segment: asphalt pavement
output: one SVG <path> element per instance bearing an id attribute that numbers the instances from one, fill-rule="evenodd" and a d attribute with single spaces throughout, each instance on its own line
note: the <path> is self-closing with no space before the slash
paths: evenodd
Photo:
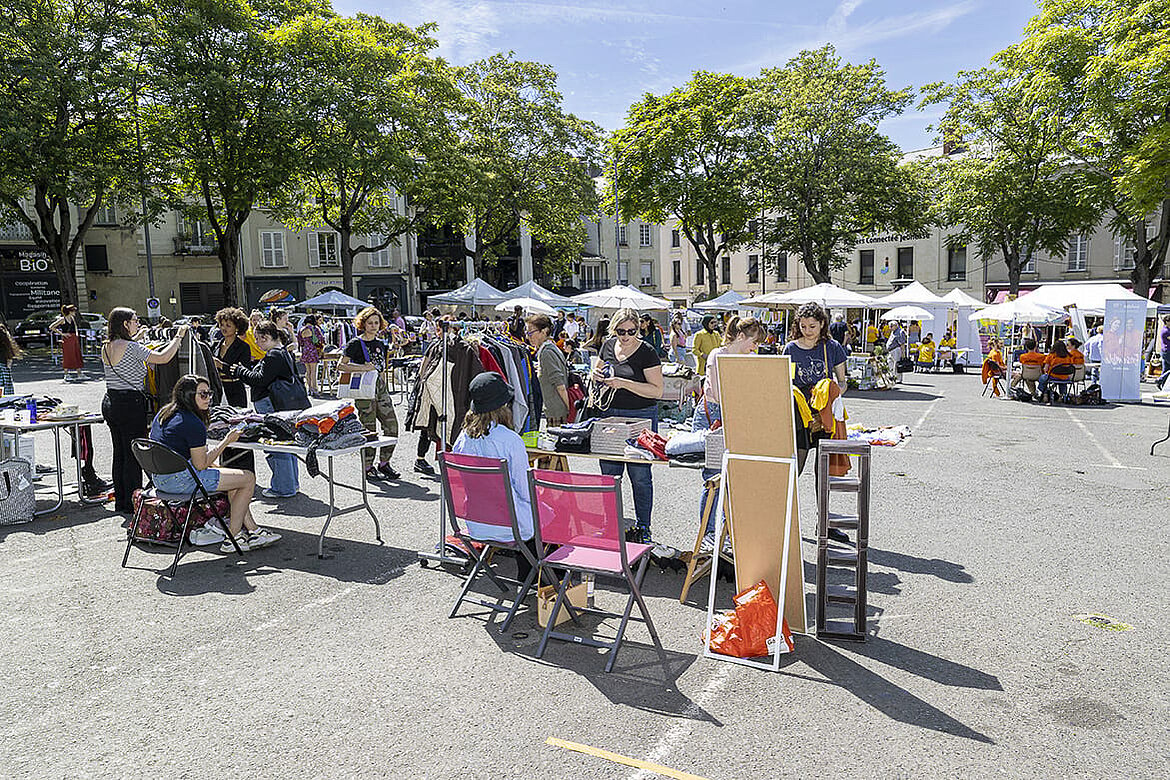
<path id="1" fill-rule="evenodd" d="M 798 637 L 779 674 L 745 668 L 701 656 L 707 585 L 700 582 L 686 605 L 678 602 L 681 574 L 652 568 L 644 589 L 666 653 L 654 652 L 644 627 L 633 623 L 612 674 L 598 649 L 553 642 L 541 661 L 534 658 L 539 632 L 529 611 L 503 636 L 473 608 L 447 619 L 461 582 L 453 571 L 420 567 L 415 552 L 432 547 L 439 531 L 437 482 L 411 472 L 416 436 L 407 432 L 393 461 L 405 479 L 374 489 L 385 545 L 376 544 L 369 516 L 355 512 L 332 523 L 323 561 L 314 554 L 327 496 L 324 481 L 301 474 L 302 494 L 285 502 L 255 501 L 257 521 L 285 535 L 277 545 L 239 557 L 200 549 L 185 556 L 174 579 L 164 576 L 171 551 L 135 549 L 123 569 L 124 530 L 109 507 L 80 508 L 75 502 L 32 524 L 0 527 L 0 775 L 13 778 L 194 777 L 646 778 L 652 772 L 617 762 L 621 757 L 703 778 L 855 777 L 1166 777 L 1170 590 L 1166 525 L 1170 441 L 1150 457 L 1150 444 L 1166 432 L 1167 409 L 1145 406 L 1063 407 L 982 398 L 977 375 L 909 374 L 896 391 L 847 395 L 851 423 L 911 426 L 914 435 L 902 447 L 875 449 L 869 567 L 869 641 L 861 644 Z M 688 549 L 694 540 L 701 484 L 696 471 L 655 469 L 654 534 L 658 541 Z M 29 360 L 14 371 L 18 390 L 45 393 L 96 410 L 105 388 L 99 378 L 67 384 L 46 364 Z M 815 552 L 812 473 L 799 479 L 809 609 Z M 109 473 L 109 431 L 95 426 L 98 472 Z M 1096 612 L 1132 627 L 1118 632 L 1073 619 Z M 52 438 L 39 434 L 36 455 L 46 463 Z M 599 604 L 619 605 L 617 592 L 599 589 Z M 551 738 L 585 746 L 587 753 L 546 743 Z M 268 469 L 258 457 L 259 484 L 267 484 Z"/>

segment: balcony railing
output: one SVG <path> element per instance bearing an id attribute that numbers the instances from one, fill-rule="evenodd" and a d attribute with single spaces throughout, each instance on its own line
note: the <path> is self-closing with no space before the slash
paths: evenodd
<path id="1" fill-rule="evenodd" d="M 598 291 L 606 289 L 613 286 L 608 278 L 603 279 L 582 279 L 577 286 L 582 292 Z"/>
<path id="2" fill-rule="evenodd" d="M 0 240 L 11 241 L 32 241 L 32 232 L 28 226 L 17 222 L 0 226 Z"/>
<path id="3" fill-rule="evenodd" d="M 177 237 L 174 239 L 175 255 L 214 255 L 218 253 L 218 244 L 214 240 L 207 244 L 206 239 L 201 240 L 197 242 L 191 239 Z"/>

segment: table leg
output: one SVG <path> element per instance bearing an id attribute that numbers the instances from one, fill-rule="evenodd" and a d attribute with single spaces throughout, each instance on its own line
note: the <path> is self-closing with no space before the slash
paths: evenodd
<path id="1" fill-rule="evenodd" d="M 336 511 L 335 496 L 335 489 L 333 467 L 333 457 L 326 458 L 328 463 L 327 470 L 327 477 L 329 488 L 329 511 L 319 536 L 318 553 L 318 559 L 324 559 L 323 545 L 326 532 Z M 363 468 L 363 487 L 365 477 Z"/>
<path id="2" fill-rule="evenodd" d="M 43 510 L 34 510 L 34 517 L 41 516 L 54 512 L 62 506 L 64 497 L 63 476 L 63 466 L 60 448 L 60 427 L 53 427 L 55 450 L 55 460 L 57 471 L 57 502 L 52 506 Z M 16 430 L 14 434 L 14 447 L 19 454 L 20 431 Z M 35 477 L 36 467 L 33 463 L 33 476 Z"/>
<path id="3" fill-rule="evenodd" d="M 368 498 L 368 483 L 362 458 L 362 454 L 359 450 L 358 454 L 359 462 L 359 468 L 361 472 L 361 488 L 363 505 L 374 521 L 376 541 L 381 545 L 384 543 L 380 533 L 380 525 L 376 515 L 369 503 Z"/>

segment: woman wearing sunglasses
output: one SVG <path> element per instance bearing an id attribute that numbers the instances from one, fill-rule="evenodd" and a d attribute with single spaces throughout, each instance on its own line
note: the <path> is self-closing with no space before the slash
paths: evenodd
<path id="1" fill-rule="evenodd" d="M 663 395 L 663 378 L 660 358 L 654 348 L 640 339 L 638 316 L 632 309 L 620 309 L 610 322 L 610 331 L 614 336 L 603 343 L 593 373 L 593 380 L 612 390 L 612 399 L 606 412 L 607 417 L 650 418 L 652 430 L 657 431 L 657 401 Z M 653 502 L 653 488 L 650 465 L 600 460 L 602 474 L 620 476 L 624 471 L 628 473 L 635 507 L 636 527 L 627 532 L 627 541 L 649 544 L 651 537 L 651 514 Z"/>
<path id="2" fill-rule="evenodd" d="M 243 551 L 270 545 L 282 538 L 277 533 L 258 527 L 249 509 L 255 486 L 255 475 L 251 472 L 213 466 L 225 449 L 239 439 L 239 429 L 231 430 L 220 443 L 209 451 L 207 447 L 207 421 L 212 395 L 207 378 L 185 374 L 174 386 L 171 402 L 161 409 L 151 425 L 150 438 L 188 457 L 200 482 L 209 494 L 218 491 L 227 493 L 230 504 L 229 528 Z M 154 485 L 159 491 L 171 493 L 190 493 L 196 489 L 195 481 L 188 470 L 174 474 L 153 476 Z M 220 530 L 209 527 L 192 531 L 191 542 L 199 546 L 221 542 L 221 552 L 231 552 L 235 549 Z M 247 535 L 240 534 L 246 527 Z"/>

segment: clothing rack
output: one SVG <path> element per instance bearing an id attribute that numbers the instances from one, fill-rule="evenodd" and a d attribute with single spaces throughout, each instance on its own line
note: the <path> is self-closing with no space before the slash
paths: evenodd
<path id="1" fill-rule="evenodd" d="M 469 556 L 454 545 L 447 542 L 447 519 L 445 487 L 440 479 L 440 521 L 435 552 L 417 552 L 421 567 L 426 567 L 429 561 L 433 561 L 440 565 L 455 565 L 466 568 L 470 561 Z M 442 337 L 442 363 L 440 368 L 442 379 L 442 411 L 439 415 L 440 437 L 439 448 L 441 453 L 449 448 L 448 435 L 448 422 L 446 412 L 449 389 L 446 369 L 448 354 L 448 345 L 452 335 L 448 333 L 448 323 L 440 321 L 438 326 Z"/>

